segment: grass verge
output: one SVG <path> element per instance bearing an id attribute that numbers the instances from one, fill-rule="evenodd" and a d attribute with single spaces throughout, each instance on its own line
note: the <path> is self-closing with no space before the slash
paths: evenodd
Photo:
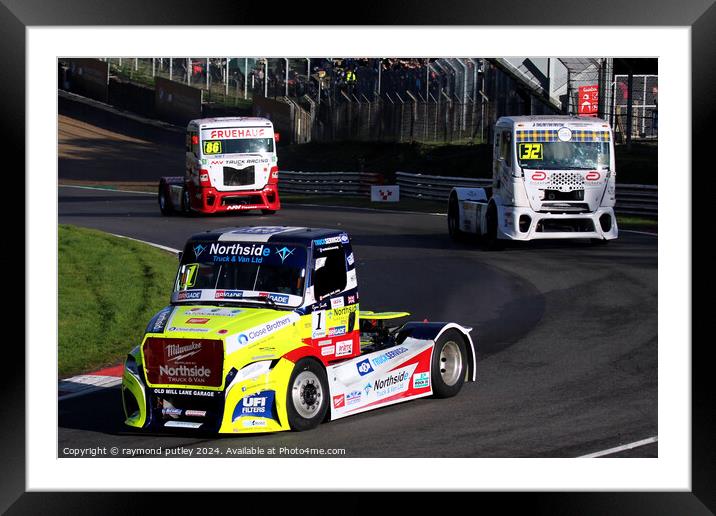
<path id="1" fill-rule="evenodd" d="M 102 232 L 68 225 L 59 225 L 58 230 L 58 367 L 60 378 L 120 363 L 129 350 L 138 345 L 146 325 L 157 310 L 167 305 L 177 265 L 176 257 L 169 253 L 141 243 L 115 237 Z"/>

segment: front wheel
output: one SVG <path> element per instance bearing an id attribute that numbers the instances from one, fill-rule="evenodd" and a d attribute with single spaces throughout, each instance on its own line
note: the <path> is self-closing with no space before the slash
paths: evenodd
<path id="1" fill-rule="evenodd" d="M 304 358 L 298 361 L 295 365 L 289 381 L 286 406 L 290 428 L 295 431 L 302 431 L 314 428 L 322 422 L 328 412 L 329 393 L 326 374 L 324 368 L 314 360 Z"/>
<path id="2" fill-rule="evenodd" d="M 166 190 L 163 186 L 160 186 L 158 193 L 158 200 L 160 211 L 162 215 L 167 216 L 172 215 L 173 211 L 171 204 L 171 202 L 168 198 Z"/>
<path id="3" fill-rule="evenodd" d="M 466 342 L 462 334 L 454 329 L 450 329 L 441 335 L 434 346 L 431 368 L 431 379 L 433 386 L 433 392 L 436 398 L 444 398 L 451 397 L 457 394 L 465 381 L 467 362 Z"/>

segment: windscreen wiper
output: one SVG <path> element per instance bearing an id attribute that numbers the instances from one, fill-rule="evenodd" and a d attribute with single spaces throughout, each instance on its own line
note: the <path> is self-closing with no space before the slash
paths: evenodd
<path id="1" fill-rule="evenodd" d="M 264 301 L 268 304 L 273 308 L 277 308 L 278 307 L 275 301 L 268 296 L 260 296 L 256 295 L 258 296 L 242 296 L 241 300 L 242 299 L 247 299 L 260 300 Z"/>

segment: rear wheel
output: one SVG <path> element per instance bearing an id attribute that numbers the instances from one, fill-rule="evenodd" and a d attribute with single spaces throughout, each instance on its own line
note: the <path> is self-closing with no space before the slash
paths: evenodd
<path id="1" fill-rule="evenodd" d="M 454 240 L 459 241 L 464 239 L 464 233 L 460 230 L 459 209 L 457 200 L 453 195 L 450 199 L 448 207 L 448 229 L 450 237 Z"/>
<path id="2" fill-rule="evenodd" d="M 302 431 L 314 428 L 320 424 L 327 414 L 329 398 L 329 393 L 326 374 L 324 369 L 317 361 L 310 359 L 301 359 L 295 365 L 288 384 L 287 403 L 288 422 L 293 431 Z"/>
<path id="3" fill-rule="evenodd" d="M 431 378 L 434 395 L 438 398 L 445 398 L 454 396 L 459 392 L 465 380 L 467 363 L 467 351 L 465 339 L 461 333 L 453 328 L 442 334 L 436 343 L 433 353 L 431 368 Z"/>
<path id="4" fill-rule="evenodd" d="M 167 195 L 166 188 L 162 185 L 160 185 L 158 193 L 158 201 L 161 213 L 166 216 L 172 215 L 173 211 L 170 200 Z"/>

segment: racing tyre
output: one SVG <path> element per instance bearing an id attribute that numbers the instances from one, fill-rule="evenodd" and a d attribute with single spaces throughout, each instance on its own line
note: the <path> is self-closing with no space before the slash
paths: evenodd
<path id="1" fill-rule="evenodd" d="M 487 229 L 484 239 L 486 249 L 492 251 L 502 250 L 504 247 L 504 242 L 498 238 L 497 234 L 498 230 L 497 231 L 498 218 L 497 209 L 494 204 L 490 204 L 485 217 Z"/>
<path id="2" fill-rule="evenodd" d="M 590 243 L 591 243 L 592 246 L 604 246 L 608 244 L 609 242 L 609 240 L 603 239 L 591 239 Z"/>
<path id="3" fill-rule="evenodd" d="M 450 329 L 441 335 L 434 348 L 431 366 L 431 380 L 435 397 L 440 398 L 447 398 L 456 395 L 460 390 L 465 380 L 467 364 L 467 349 L 465 340 L 462 334 L 454 329 Z"/>
<path id="4" fill-rule="evenodd" d="M 298 361 L 295 365 L 288 384 L 287 400 L 286 404 L 289 424 L 292 431 L 302 431 L 314 428 L 320 424 L 326 416 L 330 397 L 325 369 L 315 360 L 305 358 Z"/>
<path id="5" fill-rule="evenodd" d="M 464 240 L 464 233 L 460 230 L 459 213 L 459 207 L 457 201 L 454 197 L 451 197 L 448 207 L 448 228 L 449 234 L 452 239 L 456 241 L 460 241 Z"/>
<path id="6" fill-rule="evenodd" d="M 276 213 L 276 210 L 264 209 L 261 210 L 261 211 L 263 215 L 272 215 Z"/>
<path id="7" fill-rule="evenodd" d="M 166 190 L 163 186 L 160 185 L 158 193 L 158 201 L 161 213 L 165 216 L 169 216 L 172 215 L 173 211 L 172 207 L 171 202 L 167 195 Z"/>

